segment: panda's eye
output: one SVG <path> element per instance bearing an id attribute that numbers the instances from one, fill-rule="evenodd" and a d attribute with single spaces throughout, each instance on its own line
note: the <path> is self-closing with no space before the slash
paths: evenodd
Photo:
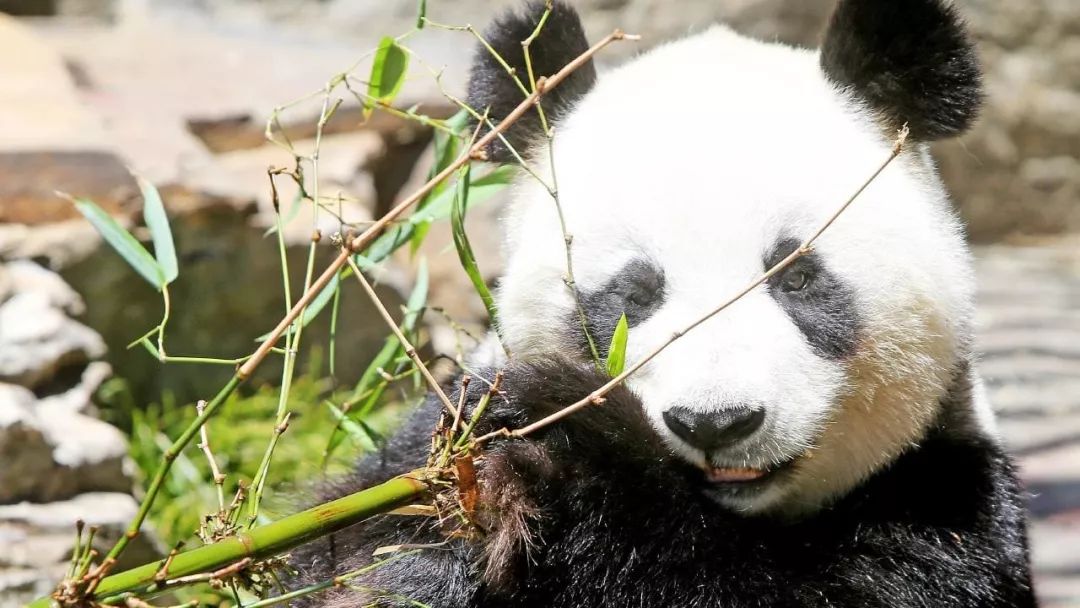
<path id="1" fill-rule="evenodd" d="M 655 301 L 657 294 L 655 290 L 650 290 L 643 288 L 636 288 L 628 294 L 627 299 L 629 302 L 639 307 L 647 307 Z"/>
<path id="2" fill-rule="evenodd" d="M 810 272 L 802 268 L 791 268 L 782 276 L 781 287 L 785 292 L 791 292 L 803 290 L 810 282 L 811 278 Z"/>

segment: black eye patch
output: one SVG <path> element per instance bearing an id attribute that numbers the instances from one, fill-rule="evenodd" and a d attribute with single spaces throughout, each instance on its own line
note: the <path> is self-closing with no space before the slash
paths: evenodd
<path id="1" fill-rule="evenodd" d="M 661 307 L 665 298 L 663 272 L 648 260 L 636 259 L 627 263 L 602 286 L 593 290 L 579 293 L 579 299 L 587 321 L 589 332 L 601 357 L 605 357 L 616 325 L 621 315 L 626 313 L 628 325 L 633 327 L 645 321 Z M 588 343 L 582 330 L 579 314 L 575 309 L 568 321 L 577 342 L 584 352 L 589 353 Z"/>
<path id="2" fill-rule="evenodd" d="M 838 276 L 830 272 L 817 252 L 812 252 L 797 259 L 784 271 L 770 278 L 766 285 L 769 293 L 788 315 L 810 344 L 822 356 L 832 359 L 843 359 L 853 354 L 857 345 L 859 326 L 854 290 Z M 763 259 L 764 270 L 768 270 L 783 260 L 800 246 L 800 241 L 793 239 L 781 239 Z"/>

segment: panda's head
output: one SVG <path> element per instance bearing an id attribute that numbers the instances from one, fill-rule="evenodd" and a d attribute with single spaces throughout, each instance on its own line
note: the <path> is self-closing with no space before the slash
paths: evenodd
<path id="1" fill-rule="evenodd" d="M 720 25 L 650 51 L 599 78 L 588 64 L 547 97 L 543 106 L 554 129 L 553 149 L 532 112 L 508 131 L 507 138 L 548 186 L 523 173 L 506 218 L 507 268 L 498 291 L 501 334 L 514 357 L 571 352 L 590 358 L 575 303 L 567 286 L 567 256 L 559 212 L 548 188 L 556 190 L 571 243 L 574 276 L 592 338 L 603 355 L 620 314 L 629 319 L 628 364 L 633 362 L 744 287 L 800 244 L 885 161 L 901 126 L 910 128 L 908 147 L 816 243 L 812 253 L 672 344 L 629 380 L 658 430 L 676 453 L 702 468 L 703 487 L 723 505 L 745 512 L 806 512 L 841 495 L 923 437 L 967 352 L 973 284 L 962 234 L 926 150 L 926 142 L 962 133 L 974 119 L 981 96 L 975 55 L 954 11 L 944 0 L 841 0 L 818 52 L 751 40 Z M 552 74 L 588 47 L 577 14 L 557 2 L 531 50 L 535 74 Z M 469 100 L 498 120 L 525 97 L 500 64 L 481 49 L 473 68 Z M 488 40 L 524 78 L 521 41 L 531 33 L 545 6 L 540 1 L 488 29 Z M 488 151 L 498 161 L 512 158 L 503 142 Z"/>

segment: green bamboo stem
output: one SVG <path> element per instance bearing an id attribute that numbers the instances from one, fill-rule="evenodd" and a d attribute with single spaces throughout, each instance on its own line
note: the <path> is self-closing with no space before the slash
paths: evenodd
<path id="1" fill-rule="evenodd" d="M 309 509 L 218 542 L 176 554 L 170 562 L 163 582 L 161 571 L 162 563 L 157 561 L 106 577 L 97 587 L 94 598 L 102 598 L 135 591 L 140 598 L 145 599 L 170 588 L 165 580 L 214 571 L 246 558 L 257 560 L 277 555 L 312 539 L 332 533 L 372 516 L 392 510 L 414 500 L 428 489 L 424 471 L 416 471 L 370 488 Z M 27 608 L 46 608 L 60 606 L 52 597 L 44 597 L 32 602 Z"/>
<path id="2" fill-rule="evenodd" d="M 110 550 L 103 561 L 101 567 L 107 570 L 116 560 L 131 540 L 138 536 L 142 525 L 173 463 L 179 454 L 191 441 L 205 423 L 226 400 L 240 383 L 241 377 L 235 374 L 185 430 L 171 445 L 163 456 L 162 461 L 153 478 L 134 518 L 125 533 Z"/>

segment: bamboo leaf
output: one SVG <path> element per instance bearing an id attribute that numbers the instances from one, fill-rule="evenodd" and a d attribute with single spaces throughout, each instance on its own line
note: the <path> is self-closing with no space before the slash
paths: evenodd
<path id="1" fill-rule="evenodd" d="M 427 4 L 426 0 L 419 0 L 418 14 L 415 27 L 418 29 L 423 29 L 425 22 Z"/>
<path id="2" fill-rule="evenodd" d="M 409 61 L 409 56 L 397 43 L 392 37 L 384 37 L 380 42 L 374 58 L 368 86 L 368 100 L 365 106 L 365 111 L 370 112 L 376 101 L 385 104 L 391 104 L 404 83 Z"/>
<path id="3" fill-rule="evenodd" d="M 410 256 L 414 257 L 417 253 L 430 230 L 431 226 L 431 222 L 425 222 L 415 226 L 410 237 Z"/>
<path id="4" fill-rule="evenodd" d="M 74 199 L 68 197 L 74 204 L 77 210 L 90 222 L 103 238 L 125 261 L 133 269 L 148 282 L 160 291 L 165 283 L 163 271 L 150 253 L 141 245 L 137 239 L 121 226 L 110 216 L 91 200 L 82 198 Z"/>
<path id="5" fill-rule="evenodd" d="M 409 297 L 406 304 L 406 313 L 401 326 L 402 332 L 406 334 L 412 333 L 416 327 L 427 300 L 429 285 L 429 277 L 427 265 L 425 260 L 421 258 L 418 268 L 416 282 L 414 288 Z"/>
<path id="6" fill-rule="evenodd" d="M 377 435 L 373 434 L 368 426 L 351 419 L 339 408 L 328 401 L 325 404 L 337 421 L 340 428 L 357 442 L 365 452 L 370 452 L 375 451 L 378 447 Z"/>
<path id="7" fill-rule="evenodd" d="M 606 368 L 609 375 L 613 377 L 617 376 L 623 372 L 625 365 L 625 352 L 627 344 L 628 332 L 628 325 L 626 315 L 622 314 L 616 326 L 611 340 L 606 363 Z"/>
<path id="8" fill-rule="evenodd" d="M 358 254 L 354 257 L 360 267 L 366 269 L 371 268 L 388 257 L 401 246 L 408 242 L 416 230 L 425 228 L 435 221 L 448 217 L 454 202 L 455 191 L 447 190 L 430 202 L 426 208 L 415 212 L 403 223 L 387 232 L 373 242 L 363 254 Z M 514 175 L 512 166 L 503 166 L 492 171 L 472 182 L 466 207 L 468 209 L 487 200 L 510 183 Z M 306 327 L 325 307 L 327 303 L 331 301 L 339 279 L 334 277 L 308 306 L 301 322 Z M 264 341 L 270 337 L 268 333 L 257 338 L 258 343 Z M 351 277 L 351 269 L 346 268 L 341 277 Z M 288 331 L 294 331 L 295 323 Z"/>
<path id="9" fill-rule="evenodd" d="M 140 175 L 134 175 L 141 191 L 144 201 L 143 213 L 145 222 L 150 231 L 154 248 L 154 255 L 163 275 L 164 284 L 172 283 L 178 276 L 178 263 L 171 228 L 159 193 L 155 186 Z"/>
<path id="10" fill-rule="evenodd" d="M 369 364 L 352 391 L 351 401 L 364 399 L 360 407 L 344 413 L 346 419 L 356 422 L 362 421 L 376 406 L 389 383 L 384 377 L 385 372 L 403 352 L 402 346 L 394 334 L 387 337 L 383 346 Z M 419 266 L 415 285 L 406 303 L 406 313 L 402 321 L 401 329 L 404 334 L 414 333 L 426 303 L 429 287 L 429 275 L 426 263 L 422 258 Z M 347 430 L 340 421 L 332 431 L 323 455 L 324 464 L 341 443 Z"/>
<path id="11" fill-rule="evenodd" d="M 429 181 L 452 164 L 458 155 L 461 141 L 459 137 L 436 129 L 433 135 L 434 161 L 428 175 Z M 412 235 L 410 246 L 410 255 L 415 255 L 430 229 L 430 222 L 417 226 Z M 468 112 L 463 109 L 444 122 L 446 126 L 456 132 L 462 129 L 467 122 Z M 417 211 L 424 209 L 432 200 L 446 189 L 446 181 L 436 185 L 417 205 Z"/>
<path id="12" fill-rule="evenodd" d="M 467 237 L 464 225 L 465 215 L 470 186 L 470 165 L 466 164 L 460 172 L 451 213 L 451 227 L 453 239 L 462 266 L 487 310 L 492 325 L 496 327 L 497 309 L 494 300 L 480 271 L 473 251 Z"/>
<path id="13" fill-rule="evenodd" d="M 447 151 L 454 147 L 454 141 L 452 137 L 436 132 L 434 136 L 434 144 L 436 159 L 429 172 L 428 179 L 432 178 L 444 169 L 449 164 L 443 162 L 448 155 Z M 410 239 L 410 255 L 415 256 L 431 228 L 431 221 L 416 224 Z M 445 190 L 446 184 L 443 182 L 438 184 L 417 204 L 416 211 L 422 211 L 434 199 Z M 450 161 L 454 160 L 450 156 Z"/>
<path id="14" fill-rule="evenodd" d="M 148 338 L 144 336 L 137 342 L 141 345 L 156 359 L 160 359 L 160 353 L 156 347 Z"/>
<path id="15" fill-rule="evenodd" d="M 430 201 L 426 207 L 413 213 L 408 219 L 377 239 L 360 255 L 355 258 L 361 268 L 369 268 L 386 258 L 401 246 L 408 242 L 416 229 L 420 226 L 449 216 L 456 192 L 447 189 Z M 511 183 L 516 170 L 514 166 L 506 165 L 497 168 L 479 178 L 472 181 L 467 204 L 468 209 L 485 201 Z"/>

